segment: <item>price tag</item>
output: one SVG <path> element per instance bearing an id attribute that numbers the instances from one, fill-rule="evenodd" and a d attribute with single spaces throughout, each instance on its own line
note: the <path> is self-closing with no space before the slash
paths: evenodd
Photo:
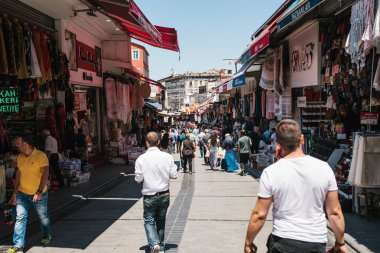
<path id="1" fill-rule="evenodd" d="M 378 113 L 365 112 L 361 112 L 360 116 L 361 124 L 364 125 L 377 125 L 378 123 Z"/>
<path id="2" fill-rule="evenodd" d="M 307 96 L 302 96 L 304 97 L 297 97 L 297 107 L 300 108 L 305 108 L 307 106 L 306 97 Z"/>

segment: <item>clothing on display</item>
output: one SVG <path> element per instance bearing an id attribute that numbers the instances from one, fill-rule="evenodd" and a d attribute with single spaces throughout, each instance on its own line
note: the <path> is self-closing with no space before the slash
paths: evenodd
<path id="1" fill-rule="evenodd" d="M 352 161 L 350 170 L 348 180 L 352 185 L 367 188 L 380 187 L 380 172 L 379 168 L 380 160 L 380 135 L 357 135 L 355 138 Z"/>
<path id="2" fill-rule="evenodd" d="M 275 63 L 274 50 L 272 49 L 267 49 L 267 52 L 265 61 L 262 67 L 262 72 L 259 84 L 259 86 L 266 90 L 273 90 L 275 77 L 274 74 Z"/>

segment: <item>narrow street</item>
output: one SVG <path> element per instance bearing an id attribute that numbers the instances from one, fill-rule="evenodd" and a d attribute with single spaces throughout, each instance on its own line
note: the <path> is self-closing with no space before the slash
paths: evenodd
<path id="1" fill-rule="evenodd" d="M 247 224 L 256 199 L 259 184 L 257 179 L 250 176 L 240 176 L 235 174 L 218 171 L 211 171 L 208 166 L 203 166 L 203 159 L 195 158 L 195 173 L 191 175 L 180 172 L 178 179 L 171 182 L 171 204 L 167 217 L 166 240 L 166 252 L 190 253 L 195 252 L 242 252 Z M 53 239 L 47 247 L 38 246 L 40 237 L 37 232 L 27 240 L 28 252 L 34 253 L 51 252 L 128 252 L 149 252 L 146 248 L 146 239 L 142 216 L 143 211 L 141 193 L 141 186 L 135 183 L 132 175 L 124 178 L 108 192 L 86 199 L 81 200 L 84 205 L 55 222 L 52 227 L 52 233 Z M 259 248 L 258 252 L 266 252 L 266 240 L 271 231 L 271 212 L 264 227 L 255 242 Z M 334 239 L 329 234 L 329 246 Z M 176 160 L 178 161 L 178 155 L 174 155 Z M 80 197 L 73 194 L 73 198 Z"/>

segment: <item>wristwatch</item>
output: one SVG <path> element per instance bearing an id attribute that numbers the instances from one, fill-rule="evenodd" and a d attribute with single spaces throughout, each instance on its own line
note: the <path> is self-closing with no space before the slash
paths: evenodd
<path id="1" fill-rule="evenodd" d="M 37 194 L 42 194 L 44 192 L 42 191 L 44 190 L 38 189 L 36 193 Z"/>
<path id="2" fill-rule="evenodd" d="M 335 242 L 335 245 L 340 247 L 345 245 L 345 241 L 342 243 Z"/>

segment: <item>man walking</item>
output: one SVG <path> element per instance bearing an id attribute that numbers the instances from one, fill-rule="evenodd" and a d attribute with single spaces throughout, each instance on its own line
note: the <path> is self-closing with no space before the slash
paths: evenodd
<path id="1" fill-rule="evenodd" d="M 245 130 L 241 130 L 240 133 L 241 136 L 238 141 L 238 147 L 239 161 L 241 169 L 240 175 L 243 176 L 247 175 L 245 168 L 248 164 L 250 156 L 250 148 L 252 145 L 252 141 L 250 137 L 246 136 L 246 134 Z"/>
<path id="2" fill-rule="evenodd" d="M 159 139 L 157 132 L 149 132 L 147 136 L 146 143 L 148 149 L 146 153 L 142 155 L 136 160 L 135 169 L 135 180 L 139 183 L 143 183 L 142 195 L 143 193 L 144 219 L 144 225 L 149 246 L 152 253 L 164 252 L 164 246 L 166 213 L 170 203 L 169 188 L 169 180 L 177 178 L 177 167 L 174 162 L 173 158 L 170 154 L 162 152 L 158 149 Z"/>
<path id="3" fill-rule="evenodd" d="M 258 198 L 248 226 L 245 242 L 244 253 L 256 252 L 253 241 L 263 226 L 272 203 L 273 203 L 273 229 L 267 243 L 268 253 L 287 252 L 310 253 L 308 252 L 322 253 L 326 251 L 327 234 L 326 213 L 335 236 L 334 252 L 348 253 L 345 243 L 344 236 L 345 222 L 338 199 L 338 190 L 334 174 L 327 163 L 304 154 L 302 148 L 304 138 L 297 122 L 290 120 L 282 120 L 276 128 L 276 145 L 283 150 L 284 157 L 274 164 L 265 169 L 261 177 Z M 324 206 L 326 210 L 325 215 Z"/>
<path id="4" fill-rule="evenodd" d="M 45 138 L 45 152 L 49 160 L 49 164 L 52 171 L 59 183 L 60 187 L 60 188 L 64 187 L 64 182 L 63 177 L 59 168 L 59 160 L 58 149 L 57 140 L 53 137 L 51 135 L 49 130 L 47 129 L 42 130 L 42 134 Z"/>
<path id="5" fill-rule="evenodd" d="M 24 249 L 26 229 L 30 206 L 34 207 L 41 221 L 42 235 L 41 243 L 45 245 L 49 243 L 51 239 L 50 230 L 50 219 L 48 213 L 47 203 L 48 201 L 47 182 L 49 174 L 49 162 L 45 153 L 36 149 L 33 145 L 29 136 L 23 135 L 15 138 L 16 146 L 20 152 L 17 158 L 17 167 L 13 198 L 16 198 L 16 206 L 17 214 L 13 237 L 14 246 L 6 252 L 11 253 L 22 253 Z"/>

